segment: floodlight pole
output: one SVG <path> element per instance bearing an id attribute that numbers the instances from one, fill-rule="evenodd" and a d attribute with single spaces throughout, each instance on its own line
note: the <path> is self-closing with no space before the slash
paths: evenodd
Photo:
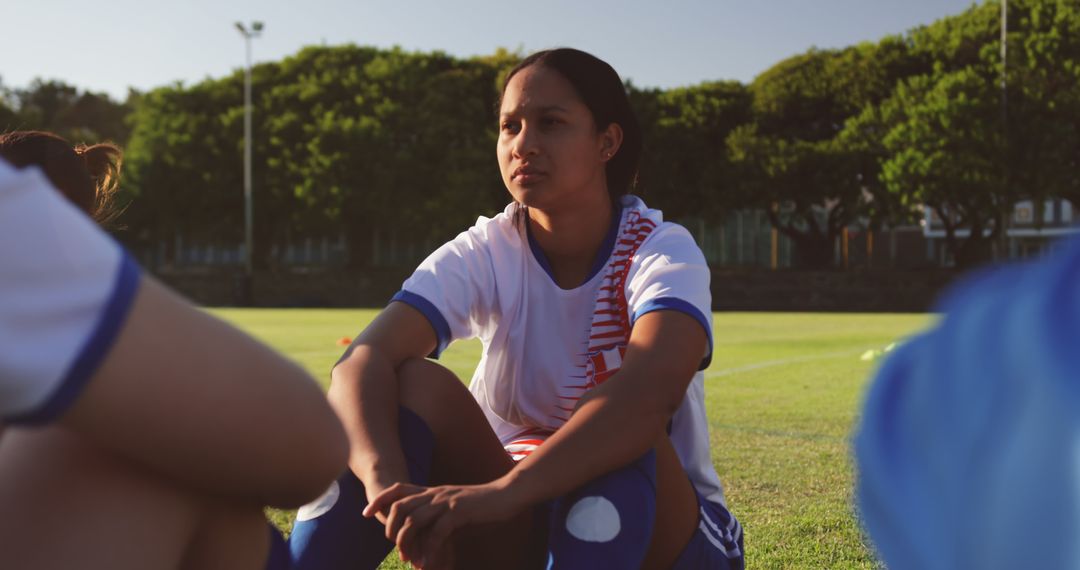
<path id="1" fill-rule="evenodd" d="M 1000 28 L 1001 84 L 1001 108 L 1003 141 L 1008 154 L 1008 135 L 1007 74 L 1007 0 L 1000 0 L 1001 14 Z M 1008 258 L 1009 240 L 1007 233 L 1010 219 L 1013 214 L 1014 204 L 1009 203 L 1009 211 L 1001 213 L 1001 228 L 999 228 L 998 245 L 1001 250 L 1001 258 Z M 1005 156 L 1005 169 L 1009 168 L 1008 155 Z M 1010 183 L 1006 170 L 1006 183 Z"/>
<path id="2" fill-rule="evenodd" d="M 1002 65 L 1001 83 L 1002 95 L 1003 117 L 1007 112 L 1007 14 L 1007 0 L 1001 0 L 1001 30 L 1000 49 Z"/>
<path id="3" fill-rule="evenodd" d="M 251 288 L 253 272 L 253 256 L 254 252 L 253 227 L 252 166 L 252 132 L 251 73 L 252 69 L 251 58 L 251 40 L 259 36 L 263 28 L 262 22 L 252 22 L 251 31 L 241 23 L 236 21 L 235 26 L 244 38 L 246 55 L 244 90 L 244 171 L 243 175 L 244 195 L 245 248 L 244 270 L 245 274 L 244 295 L 246 304 L 251 302 Z"/>

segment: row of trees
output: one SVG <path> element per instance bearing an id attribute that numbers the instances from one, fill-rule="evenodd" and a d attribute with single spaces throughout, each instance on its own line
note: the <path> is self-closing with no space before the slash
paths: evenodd
<path id="1" fill-rule="evenodd" d="M 807 261 L 818 266 L 830 261 L 832 244 L 842 228 L 862 220 L 872 228 L 903 222 L 920 206 L 931 207 L 945 223 L 946 243 L 961 267 L 985 260 L 1018 200 L 1058 197 L 1080 203 L 1080 4 L 1070 0 L 1016 0 L 1010 1 L 1007 66 L 1001 56 L 999 2 L 988 2 L 902 36 L 833 51 L 814 50 L 775 65 L 750 85 L 754 103 L 753 120 L 734 129 L 727 139 L 730 156 L 739 169 L 737 179 L 752 203 L 767 210 L 774 225 L 801 245 Z M 969 229 L 969 236 L 960 240 L 956 230 Z"/>
<path id="2" fill-rule="evenodd" d="M 780 62 L 747 85 L 727 80 L 668 90 L 627 87 L 646 134 L 638 191 L 672 218 L 694 217 L 714 222 L 733 209 L 764 209 L 773 225 L 797 244 L 798 258 L 804 266 L 829 266 L 838 233 L 854 224 L 873 228 L 910 222 L 921 206 L 932 207 L 945 222 L 947 244 L 961 266 L 984 260 L 1017 200 L 1065 197 L 1080 205 L 1080 6 L 1073 0 L 1012 0 L 1009 4 L 1008 64 L 1001 65 L 999 3 L 994 0 L 906 34 L 836 50 L 812 50 Z M 253 72 L 256 260 L 266 261 L 268 244 L 344 234 L 355 266 L 368 264 L 372 235 L 398 230 L 419 242 L 445 239 L 482 214 L 497 212 L 507 200 L 494 159 L 497 92 L 505 73 L 522 55 L 501 50 L 488 57 L 461 59 L 438 53 L 414 53 L 350 46 L 307 48 L 286 60 L 258 65 Z M 206 242 L 242 241 L 242 72 L 224 78 L 133 94 L 122 104 L 57 83 L 37 83 L 23 91 L 8 91 L 0 108 L 0 126 L 48 128 L 79 139 L 111 138 L 126 144 L 124 240 L 168 244 L 177 233 Z M 961 228 L 971 230 L 966 240 L 956 237 Z"/>
<path id="3" fill-rule="evenodd" d="M 130 130 L 127 120 L 132 107 L 126 103 L 118 103 L 105 94 L 81 91 L 77 88 L 59 81 L 45 81 L 39 79 L 22 89 L 7 88 L 0 82 L 0 132 L 22 129 L 46 130 L 60 134 L 69 140 L 95 142 L 106 140 L 125 142 L 129 136 Z"/>

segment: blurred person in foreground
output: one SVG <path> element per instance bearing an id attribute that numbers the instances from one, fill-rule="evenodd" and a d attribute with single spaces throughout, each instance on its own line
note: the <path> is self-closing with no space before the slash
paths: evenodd
<path id="1" fill-rule="evenodd" d="M 86 216 L 109 219 L 108 203 L 119 174 L 120 151 L 113 145 L 74 147 L 55 135 L 36 131 L 0 134 L 0 514 L 0 567 L 41 569 L 288 568 L 281 536 L 266 524 L 264 506 L 295 507 L 317 495 L 345 464 L 346 442 L 342 428 L 315 383 L 295 365 L 239 331 L 189 304 L 140 270 L 130 256 Z"/>
<path id="2" fill-rule="evenodd" d="M 933 329 L 904 344 L 884 364 L 870 388 L 854 444 L 858 467 L 858 505 L 865 528 L 885 564 L 891 569 L 955 569 L 1080 568 L 1080 248 L 1080 238 L 1074 237 L 1056 253 L 1042 260 L 987 270 L 952 289 L 942 305 L 944 317 Z"/>

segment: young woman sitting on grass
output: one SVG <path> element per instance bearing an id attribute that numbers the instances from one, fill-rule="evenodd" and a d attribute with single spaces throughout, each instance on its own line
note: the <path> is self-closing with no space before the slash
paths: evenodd
<path id="1" fill-rule="evenodd" d="M 375 568 L 396 544 L 403 558 L 422 568 L 636 568 L 718 569 L 743 567 L 742 531 L 726 507 L 721 484 L 711 462 L 702 372 L 711 359 L 710 271 L 689 233 L 631 194 L 643 141 L 621 80 L 609 64 L 576 49 L 558 49 L 531 54 L 507 76 L 501 96 L 497 158 L 513 203 L 492 219 L 485 218 L 425 259 L 389 305 L 355 341 L 333 370 L 330 400 L 342 418 L 351 443 L 350 468 L 319 500 L 301 509 L 289 543 L 297 568 Z M 484 353 L 468 390 L 453 373 L 424 356 L 436 356 L 453 340 L 480 337 Z"/>

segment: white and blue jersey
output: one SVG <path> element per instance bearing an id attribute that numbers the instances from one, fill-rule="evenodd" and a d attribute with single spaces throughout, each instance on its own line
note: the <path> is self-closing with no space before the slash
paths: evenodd
<path id="1" fill-rule="evenodd" d="M 54 420 L 70 407 L 106 356 L 120 330 L 138 287 L 139 269 L 122 248 L 53 188 L 45 176 L 35 168 L 17 170 L 0 160 L 0 422 L 7 424 L 42 424 Z"/>
<path id="2" fill-rule="evenodd" d="M 453 340 L 479 338 L 483 345 L 482 357 L 469 387 L 498 437 L 517 460 L 523 457 L 568 420 L 577 400 L 588 390 L 618 371 L 634 321 L 654 310 L 680 310 L 699 322 L 708 336 L 708 349 L 702 356 L 701 371 L 710 363 L 712 346 L 710 272 L 703 255 L 688 232 L 679 225 L 663 221 L 661 211 L 650 209 L 636 196 L 624 196 L 592 272 L 582 286 L 562 290 L 553 279 L 549 265 L 524 224 L 516 221 L 519 205 L 512 204 L 494 218 L 480 218 L 475 225 L 432 253 L 405 283 L 393 300 L 407 303 L 427 316 L 438 336 L 436 355 Z M 697 492 L 707 500 L 724 505 L 723 489 L 712 465 L 704 400 L 704 374 L 699 371 L 690 383 L 686 396 L 672 419 L 670 438 Z"/>

